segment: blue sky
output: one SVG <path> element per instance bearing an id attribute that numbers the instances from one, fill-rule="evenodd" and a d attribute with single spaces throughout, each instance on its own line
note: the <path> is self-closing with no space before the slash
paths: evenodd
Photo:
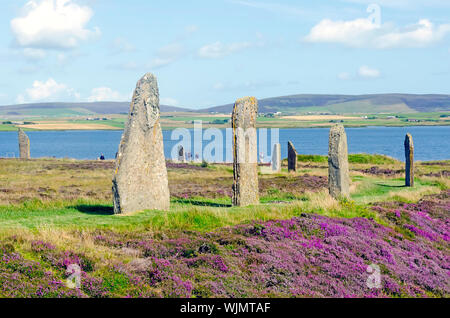
<path id="1" fill-rule="evenodd" d="M 450 94 L 450 0 L 411 1 L 405 0 L 318 0 L 314 1 L 202 0 L 179 1 L 135 0 L 3 0 L 0 4 L 0 105 L 34 102 L 63 101 L 77 102 L 96 101 L 128 101 L 138 79 L 148 71 L 157 75 L 160 89 L 161 103 L 192 108 L 201 108 L 229 103 L 240 97 L 250 95 L 262 98 L 295 94 L 439 93 Z"/>

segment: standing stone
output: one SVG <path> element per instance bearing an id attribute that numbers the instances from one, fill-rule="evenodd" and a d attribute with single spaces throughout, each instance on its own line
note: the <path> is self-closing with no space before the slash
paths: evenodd
<path id="1" fill-rule="evenodd" d="M 178 160 L 180 163 L 184 163 L 186 162 L 184 148 L 182 145 L 179 145 L 178 148 Z"/>
<path id="2" fill-rule="evenodd" d="M 256 123 L 258 107 L 256 98 L 252 97 L 246 97 L 237 100 L 234 106 L 232 117 L 233 139 L 233 160 L 234 158 L 233 169 L 234 181 L 232 189 L 232 201 L 234 206 L 245 206 L 257 204 L 259 203 L 258 171 L 257 166 L 257 144 Z"/>
<path id="3" fill-rule="evenodd" d="M 143 76 L 137 84 L 130 107 L 128 118 L 120 144 L 118 153 L 113 181 L 114 210 L 116 214 L 133 212 L 145 210 L 168 210 L 170 206 L 170 197 L 166 165 L 164 154 L 163 139 L 160 123 L 159 91 L 156 78 L 153 74 L 149 73 Z"/>
<path id="4" fill-rule="evenodd" d="M 339 124 L 332 127 L 329 136 L 329 153 L 328 157 L 329 169 L 329 191 L 330 195 L 337 199 L 340 197 L 349 197 L 350 193 L 349 188 L 349 182 L 350 184 L 349 176 L 348 153 L 347 138 L 344 126 Z"/>
<path id="5" fill-rule="evenodd" d="M 294 146 L 290 140 L 288 143 L 288 170 L 289 172 L 293 171 L 295 172 L 297 171 L 297 167 L 298 159 L 296 150 Z"/>
<path id="6" fill-rule="evenodd" d="M 272 156 L 272 171 L 275 172 L 281 172 L 281 145 L 278 143 L 274 145 Z"/>
<path id="7" fill-rule="evenodd" d="M 20 155 L 20 159 L 30 159 L 30 142 L 28 137 L 24 131 L 20 128 L 18 130 L 19 149 Z"/>
<path id="8" fill-rule="evenodd" d="M 405 145 L 405 155 L 406 159 L 405 174 L 406 172 L 405 181 L 405 185 L 408 187 L 413 187 L 414 185 L 414 148 L 412 135 L 408 133 L 405 138 L 404 147 Z"/>

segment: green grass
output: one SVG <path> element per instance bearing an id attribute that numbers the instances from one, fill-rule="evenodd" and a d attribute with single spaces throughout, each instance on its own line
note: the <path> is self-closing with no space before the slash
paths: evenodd
<path id="1" fill-rule="evenodd" d="M 375 154 L 374 155 L 370 154 L 349 154 L 348 157 L 349 163 L 368 164 L 377 164 L 375 165 L 384 164 L 394 164 L 399 162 L 397 160 L 388 156 Z M 307 162 L 324 163 L 328 163 L 328 157 L 321 155 L 298 155 L 299 162 Z"/>
<path id="2" fill-rule="evenodd" d="M 104 120 L 97 121 L 77 120 L 73 120 L 69 121 L 69 123 L 82 124 L 88 125 L 91 124 L 98 124 L 105 125 L 121 129 L 125 128 L 124 127 L 124 119 L 118 118 L 114 119 Z"/>
<path id="3" fill-rule="evenodd" d="M 168 119 L 174 121 L 178 121 L 189 122 L 197 120 L 212 122 L 215 120 L 227 120 L 231 118 L 229 117 L 209 117 L 211 118 L 200 116 L 196 117 L 192 116 L 193 117 L 187 116 L 182 116 L 178 117 L 174 116 L 161 116 L 162 119 Z"/>
<path id="4" fill-rule="evenodd" d="M 84 115 L 91 115 L 95 113 L 82 108 L 31 108 L 33 109 L 28 109 L 17 111 L 23 116 L 28 116 L 51 117 L 64 117 Z M 0 114 L 2 114 L 1 108 L 0 110 Z"/>
<path id="5" fill-rule="evenodd" d="M 309 162 L 324 163 L 328 162 L 328 158 L 327 156 L 317 155 L 298 155 L 298 161 L 301 162 Z"/>
<path id="6" fill-rule="evenodd" d="M 390 179 L 380 179 L 373 177 L 353 176 L 353 182 L 360 182 L 360 184 L 357 191 L 351 195 L 352 200 L 361 204 L 365 204 L 391 200 L 410 202 L 416 201 L 425 194 L 439 193 L 442 189 L 441 185 L 435 181 L 422 180 L 416 177 L 414 187 L 406 187 L 404 178 Z"/>
<path id="7" fill-rule="evenodd" d="M 32 174 L 54 164 L 66 162 L 49 160 L 37 161 L 6 161 L 0 174 L 0 187 L 12 192 L 1 192 L 7 205 L 0 206 L 0 231 L 19 229 L 34 230 L 42 228 L 95 229 L 118 229 L 143 231 L 158 230 L 188 230 L 209 231 L 219 228 L 254 221 L 263 221 L 277 219 L 288 219 L 303 213 L 313 213 L 341 217 L 373 217 L 377 216 L 366 206 L 371 203 L 383 201 L 395 201 L 415 202 L 427 194 L 433 194 L 447 189 L 446 180 L 441 178 L 417 177 L 414 189 L 404 187 L 404 179 L 353 173 L 351 201 L 344 201 L 337 204 L 328 194 L 325 188 L 316 193 L 297 191 L 288 187 L 278 188 L 280 180 L 272 180 L 273 184 L 267 183 L 260 199 L 261 205 L 242 208 L 232 206 L 230 197 L 208 198 L 199 196 L 186 199 L 172 198 L 171 211 L 146 211 L 130 215 L 113 215 L 112 203 L 109 199 L 110 189 L 110 175 L 108 170 L 81 171 L 77 170 L 61 170 L 56 166 L 42 174 Z M 218 166 L 210 165 L 206 171 L 191 171 L 169 172 L 173 183 L 192 182 L 192 178 L 206 177 L 212 175 L 218 178 L 229 178 L 233 170 L 228 166 Z M 394 166 L 400 167 L 400 163 L 388 157 L 377 155 L 358 154 L 350 156 L 350 162 L 378 164 L 388 164 L 395 162 Z M 68 188 L 78 187 L 81 191 L 81 195 L 57 196 L 61 187 Z M 310 156 L 302 155 L 300 161 L 327 163 L 326 156 Z M 43 193 L 40 187 L 56 197 L 39 199 Z M 444 169 L 440 166 L 426 166 L 418 165 L 418 169 Z M 324 167 L 310 170 L 324 175 Z M 199 188 L 209 189 L 209 184 L 197 184 Z M 34 185 L 37 190 L 30 189 L 30 184 Z M 81 180 L 92 180 L 88 183 L 82 183 Z M 262 176 L 268 181 L 273 177 Z M 280 175 L 284 175 L 288 172 L 284 170 Z M 22 193 L 15 190 L 26 189 Z M 83 196 L 84 199 L 71 199 Z M 309 190 L 301 185 L 300 189 Z M 76 175 L 79 181 L 73 180 Z M 90 192 L 99 194 L 94 196 Z M 106 190 L 108 195 L 103 195 Z"/>
<path id="8" fill-rule="evenodd" d="M 288 120 L 279 118 L 274 117 L 276 118 L 264 117 L 258 117 L 257 120 L 258 123 L 263 122 L 278 122 L 282 123 Z"/>
<path id="9" fill-rule="evenodd" d="M 303 201 L 308 201 L 309 199 L 305 196 L 297 196 L 291 193 L 287 192 L 282 192 L 278 189 L 274 188 L 275 189 L 271 189 L 267 190 L 268 194 L 265 196 L 260 197 L 260 201 L 263 205 L 264 203 L 285 202 L 290 202 L 298 200 Z"/>
<path id="10" fill-rule="evenodd" d="M 312 194 L 296 197 L 289 193 L 280 193 L 277 189 L 269 190 L 268 195 L 261 197 L 261 204 L 257 206 L 243 207 L 231 207 L 231 200 L 227 197 L 215 199 L 208 199 L 200 197 L 188 199 L 172 199 L 171 210 L 167 212 L 157 211 L 146 211 L 130 215 L 114 215 L 111 202 L 86 201 L 88 200 L 46 202 L 36 199 L 17 205 L 0 206 L 0 229 L 23 229 L 36 230 L 44 228 L 141 230 L 186 230 L 209 231 L 219 228 L 254 221 L 265 221 L 275 219 L 288 219 L 303 213 L 313 213 L 338 217 L 369 217 L 377 219 L 376 214 L 365 206 L 369 202 L 377 202 L 391 199 L 397 194 L 398 198 L 412 196 L 423 191 L 437 193 L 440 189 L 436 182 L 417 180 L 415 188 L 404 188 L 402 179 L 383 180 L 372 177 L 355 177 L 354 181 L 361 183 L 357 191 L 352 196 L 352 201 L 341 201 L 338 207 L 326 208 L 314 204 L 311 198 L 316 198 L 315 202 L 327 200 L 323 193 Z"/>
<path id="11" fill-rule="evenodd" d="M 31 201 L 20 205 L 0 207 L 0 229 L 14 229 L 18 228 L 36 230 L 42 228 L 86 228 L 109 229 L 113 228 L 125 230 L 129 229 L 138 230 L 150 229 L 155 230 L 188 230 L 209 231 L 220 227 L 229 226 L 253 220 L 267 220 L 279 217 L 283 219 L 297 215 L 295 207 L 290 207 L 286 205 L 279 205 L 280 209 L 273 210 L 270 206 L 262 205 L 255 207 L 240 208 L 236 207 L 220 207 L 225 202 L 232 203 L 228 200 L 188 200 L 184 201 L 174 200 L 170 212 L 154 211 L 146 211 L 130 215 L 112 215 L 112 204 L 108 203 L 101 204 L 94 202 L 85 201 L 44 203 L 38 200 Z"/>
<path id="12" fill-rule="evenodd" d="M 385 155 L 371 154 L 349 154 L 348 159 L 349 159 L 349 163 L 372 164 L 380 165 L 383 164 L 394 164 L 399 162 L 395 159 Z"/>
<path id="13" fill-rule="evenodd" d="M 0 124 L 0 131 L 17 131 L 17 128 L 13 125 L 6 125 Z"/>
<path id="14" fill-rule="evenodd" d="M 361 114 L 356 114 L 350 111 L 354 105 L 343 105 L 336 107 L 332 107 L 282 108 L 283 116 L 290 115 L 306 114 L 308 112 L 337 114 L 354 116 L 354 119 L 346 119 L 342 121 L 346 127 L 363 127 L 372 126 L 405 127 L 421 125 L 433 126 L 440 125 L 450 125 L 450 120 L 445 120 L 442 115 L 450 115 L 450 113 L 446 112 L 415 113 L 412 111 L 408 111 L 400 105 L 397 113 L 392 112 L 397 108 L 387 109 L 378 114 L 370 113 L 374 106 L 368 105 L 368 109 L 360 108 Z M 80 116 L 87 116 L 104 117 L 104 115 L 94 114 L 84 109 L 72 108 L 74 109 L 38 109 L 28 110 L 22 114 L 22 120 L 30 121 L 49 120 L 55 120 L 64 121 L 68 123 L 91 124 L 102 124 L 119 129 L 123 129 L 126 118 L 125 115 L 105 121 L 94 121 L 90 122 L 80 119 Z M 192 122 L 196 120 L 202 120 L 220 128 L 226 128 L 231 125 L 228 123 L 213 122 L 216 120 L 228 120 L 229 116 L 224 115 L 219 117 L 209 117 L 204 114 L 199 115 L 191 114 L 182 113 L 173 115 L 162 114 L 161 118 L 165 120 L 162 124 L 164 130 L 170 130 L 182 127 L 192 128 Z M 336 121 L 324 120 L 317 120 L 303 121 L 281 118 L 273 118 L 257 117 L 258 128 L 323 128 L 332 126 Z M 10 127 L 4 127 L 0 124 L 0 131 L 9 131 L 15 129 Z M 420 120 L 420 122 L 408 122 L 407 119 L 413 119 Z M 361 118 L 366 115 L 370 117 L 368 119 Z M 397 118 L 386 118 L 389 116 L 397 116 Z M 383 108 L 376 107 L 381 112 Z M 274 107 L 273 111 L 278 111 Z"/>
<path id="15" fill-rule="evenodd" d="M 334 114 L 354 114 L 356 109 L 358 114 L 369 113 L 373 113 L 374 109 L 374 106 L 370 100 L 362 100 L 360 101 L 353 101 L 341 103 L 331 104 L 324 106 L 313 106 L 297 108 L 293 108 L 298 112 L 306 113 L 311 112 L 318 112 L 323 113 L 328 112 Z M 411 113 L 416 112 L 405 104 L 392 104 L 390 105 L 376 105 L 376 110 L 381 113 L 389 112 L 406 113 Z"/>
<path id="16" fill-rule="evenodd" d="M 41 228 L 93 229 L 144 230 L 148 229 L 155 230 L 186 230 L 209 231 L 222 227 L 249 222 L 254 220 L 261 221 L 276 219 L 288 219 L 303 213 L 316 213 L 316 208 L 308 205 L 307 198 L 295 198 L 284 194 L 277 196 L 274 192 L 271 195 L 261 198 L 261 205 L 246 207 L 231 207 L 231 200 L 227 198 L 212 199 L 196 198 L 187 200 L 177 199 L 172 200 L 171 210 L 167 212 L 157 211 L 146 211 L 130 215 L 113 215 L 112 203 L 107 202 L 103 203 L 79 200 L 74 202 L 43 202 L 39 200 L 32 200 L 19 205 L 0 206 L 0 230 L 20 228 L 24 229 L 37 230 Z M 293 200 L 297 200 L 305 205 L 292 204 Z M 284 202 L 288 199 L 292 203 Z M 280 201 L 274 205 L 274 201 Z"/>
<path id="17" fill-rule="evenodd" d="M 432 112 L 426 113 L 420 112 L 422 113 L 418 113 L 400 114 L 401 115 L 395 114 L 391 114 L 397 116 L 401 119 L 405 119 L 405 118 L 409 119 L 413 119 L 428 120 L 426 119 L 435 120 L 440 120 L 444 119 L 440 116 L 445 115 L 450 116 L 450 112 Z"/>
<path id="18" fill-rule="evenodd" d="M 375 211 L 370 209 L 367 205 L 358 203 L 358 202 L 351 200 L 341 200 L 338 208 L 334 208 L 327 210 L 321 209 L 313 213 L 315 213 L 330 217 L 343 218 L 351 218 L 360 217 L 373 219 L 376 222 L 383 225 L 389 225 L 384 221 L 380 217 Z"/>

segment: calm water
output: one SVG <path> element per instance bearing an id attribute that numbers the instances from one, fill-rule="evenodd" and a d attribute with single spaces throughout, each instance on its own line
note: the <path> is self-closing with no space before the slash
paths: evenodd
<path id="1" fill-rule="evenodd" d="M 349 153 L 358 153 L 385 154 L 404 161 L 403 144 L 405 135 L 408 131 L 413 135 L 415 147 L 415 160 L 437 160 L 450 159 L 450 126 L 435 126 L 433 127 L 383 127 L 347 128 L 349 147 Z M 37 131 L 28 133 L 31 143 L 31 154 L 32 158 L 47 157 L 85 159 L 96 159 L 102 152 L 107 159 L 112 159 L 117 151 L 122 133 L 121 131 Z M 281 144 L 283 157 L 287 157 L 287 141 L 291 140 L 300 154 L 318 154 L 325 155 L 328 151 L 328 137 L 329 129 L 308 128 L 304 129 L 279 129 L 279 140 Z M 18 141 L 16 132 L 0 132 L 0 157 L 11 157 L 18 156 Z M 170 159 L 172 149 L 179 140 L 171 141 L 171 131 L 164 131 L 165 156 Z M 231 149 L 224 140 L 223 153 L 228 153 L 229 159 Z M 268 130 L 268 143 L 270 143 L 270 130 Z M 203 141 L 203 146 L 207 145 L 210 141 Z"/>

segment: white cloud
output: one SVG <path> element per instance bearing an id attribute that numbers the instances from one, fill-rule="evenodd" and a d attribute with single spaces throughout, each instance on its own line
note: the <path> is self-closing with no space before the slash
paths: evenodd
<path id="1" fill-rule="evenodd" d="M 239 51 L 256 46 L 256 44 L 251 42 L 238 42 L 229 44 L 225 44 L 219 41 L 214 43 L 209 44 L 202 47 L 198 50 L 198 57 L 206 59 L 217 59 L 225 57 Z"/>
<path id="2" fill-rule="evenodd" d="M 91 95 L 88 99 L 89 102 L 114 101 L 126 101 L 127 99 L 128 98 L 122 96 L 120 93 L 115 91 L 108 87 L 98 87 L 100 88 L 95 88 L 91 90 Z"/>
<path id="3" fill-rule="evenodd" d="M 198 31 L 198 29 L 199 29 L 197 25 L 189 25 L 185 27 L 185 32 L 189 35 Z"/>
<path id="4" fill-rule="evenodd" d="M 25 74 L 27 75 L 35 73 L 39 71 L 39 67 L 36 65 L 23 65 L 16 71 L 21 74 Z"/>
<path id="5" fill-rule="evenodd" d="M 141 65 L 133 61 L 128 61 L 130 62 L 126 62 L 115 64 L 110 65 L 109 68 L 118 70 L 127 71 L 132 71 L 144 68 L 146 67 Z"/>
<path id="6" fill-rule="evenodd" d="M 80 95 L 66 85 L 61 83 L 57 83 L 54 79 L 50 78 L 45 82 L 34 80 L 32 87 L 28 89 L 26 89 L 25 94 L 22 94 L 17 97 L 17 102 L 20 103 L 42 101 L 48 101 L 66 97 L 74 97 L 78 99 Z"/>
<path id="7" fill-rule="evenodd" d="M 342 80 L 348 80 L 352 78 L 351 74 L 347 72 L 343 72 L 339 74 L 338 73 L 338 78 Z"/>
<path id="8" fill-rule="evenodd" d="M 23 51 L 23 53 L 24 57 L 30 60 L 39 60 L 44 59 L 47 55 L 47 54 L 44 50 L 38 49 L 29 48 L 25 48 Z"/>
<path id="9" fill-rule="evenodd" d="M 253 8 L 257 9 L 261 9 L 272 13 L 276 13 L 292 15 L 296 15 L 303 16 L 308 15 L 308 13 L 305 9 L 294 6 L 271 2 L 251 1 L 245 0 L 231 0 L 230 2 L 244 6 Z"/>
<path id="10" fill-rule="evenodd" d="M 374 21 L 367 19 L 359 19 L 347 21 L 334 21 L 327 19 L 320 22 L 312 28 L 310 32 L 303 40 L 314 43 L 337 43 L 352 47 L 384 49 L 395 48 L 416 48 L 428 46 L 440 41 L 448 34 L 450 34 L 450 24 L 442 24 L 436 26 L 427 19 L 422 19 L 416 24 L 403 27 L 397 27 L 389 23 L 378 25 Z"/>
<path id="11" fill-rule="evenodd" d="M 381 74 L 380 71 L 374 68 L 371 68 L 367 66 L 361 66 L 358 71 L 358 75 L 363 78 L 376 78 L 380 77 Z"/>
<path id="12" fill-rule="evenodd" d="M 358 46 L 363 38 L 367 36 L 368 33 L 375 31 L 378 27 L 375 23 L 367 19 L 358 19 L 350 21 L 339 21 L 335 22 L 329 19 L 325 19 L 311 29 L 310 33 L 305 38 L 306 41 L 311 42 L 328 42 L 341 43 L 353 46 Z"/>
<path id="13" fill-rule="evenodd" d="M 93 15 L 93 10 L 89 7 L 76 4 L 74 0 L 31 0 L 23 7 L 21 16 L 12 19 L 10 25 L 16 41 L 19 46 L 32 48 L 49 49 L 65 49 L 77 47 L 81 41 L 87 40 L 100 34 L 98 27 L 92 30 L 86 28 Z"/>
<path id="14" fill-rule="evenodd" d="M 112 46 L 114 53 L 123 53 L 132 52 L 136 50 L 135 46 L 127 41 L 126 39 L 122 38 L 118 37 L 120 38 L 117 38 L 113 41 Z"/>
<path id="15" fill-rule="evenodd" d="M 164 67 L 174 63 L 179 60 L 188 55 L 185 44 L 187 39 L 194 33 L 198 31 L 198 26 L 194 25 L 189 25 L 184 28 L 182 33 L 173 40 L 173 42 L 158 49 L 152 60 L 144 66 L 145 68 L 156 69 Z"/>
<path id="16" fill-rule="evenodd" d="M 369 5 L 373 3 L 376 3 L 381 6 L 385 7 L 389 7 L 405 9 L 416 9 L 422 7 L 437 7 L 435 8 L 444 7 L 449 7 L 450 5 L 449 0 L 429 0 L 425 1 L 421 0 L 376 0 L 378 1 L 370 0 L 344 0 L 344 2 L 347 2 L 361 4 L 365 4 Z"/>
<path id="17" fill-rule="evenodd" d="M 56 58 L 59 64 L 64 64 L 67 60 L 67 55 L 63 54 L 64 53 L 60 53 L 58 54 L 57 54 Z"/>
<path id="18" fill-rule="evenodd" d="M 271 81 L 267 81 L 249 81 L 238 83 L 226 83 L 220 82 L 216 83 L 213 85 L 213 89 L 217 91 L 245 91 L 256 90 L 265 88 L 269 88 L 276 87 L 281 85 L 281 83 L 275 80 Z"/>
<path id="19" fill-rule="evenodd" d="M 173 63 L 179 59 L 184 56 L 185 50 L 183 45 L 179 43 L 173 43 L 159 49 L 157 53 L 155 58 L 150 62 L 149 67 L 152 68 L 158 68 L 166 66 Z"/>
<path id="20" fill-rule="evenodd" d="M 219 82 L 215 84 L 214 83 L 213 88 L 215 90 L 224 90 L 226 86 L 224 83 L 220 82 Z"/>
<path id="21" fill-rule="evenodd" d="M 375 79 L 381 77 L 381 73 L 378 69 L 364 65 L 360 67 L 359 68 L 356 73 L 344 72 L 338 74 L 338 79 L 345 81 L 349 80 L 366 79 Z"/>
<path id="22" fill-rule="evenodd" d="M 164 98 L 161 98 L 160 102 L 162 105 L 173 106 L 178 106 L 179 104 L 179 103 L 176 99 L 168 97 Z"/>

